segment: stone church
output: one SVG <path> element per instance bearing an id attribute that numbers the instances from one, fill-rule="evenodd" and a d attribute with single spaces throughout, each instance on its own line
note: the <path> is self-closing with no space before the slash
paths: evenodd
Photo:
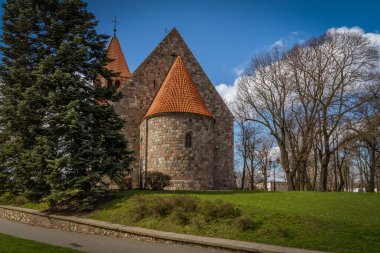
<path id="1" fill-rule="evenodd" d="M 151 171 L 158 171 L 171 176 L 171 184 L 168 189 L 185 190 L 235 189 L 235 178 L 233 172 L 233 116 L 211 82 L 177 30 L 173 29 L 140 65 L 135 71 L 131 73 L 117 37 L 113 36 L 108 47 L 108 55 L 113 61 L 108 64 L 107 68 L 118 73 L 118 77 L 114 77 L 111 81 L 101 80 L 103 86 L 115 85 L 124 97 L 114 105 L 115 110 L 125 121 L 124 133 L 129 141 L 129 148 L 134 151 L 135 160 L 131 167 L 132 172 L 130 178 L 132 188 L 143 188 L 145 175 Z"/>

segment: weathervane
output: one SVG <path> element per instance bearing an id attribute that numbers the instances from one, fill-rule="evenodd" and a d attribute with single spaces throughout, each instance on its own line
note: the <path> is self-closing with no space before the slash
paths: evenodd
<path id="1" fill-rule="evenodd" d="M 117 32 L 116 25 L 119 21 L 117 19 L 115 14 L 114 16 L 114 20 L 112 22 L 114 23 L 114 27 L 113 32 L 114 30 L 114 35 L 116 35 L 116 30 Z"/>

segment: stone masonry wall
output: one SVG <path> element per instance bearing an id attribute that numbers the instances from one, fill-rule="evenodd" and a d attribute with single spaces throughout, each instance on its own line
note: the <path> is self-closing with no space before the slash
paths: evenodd
<path id="1" fill-rule="evenodd" d="M 233 172 L 233 116 L 211 82 L 178 32 L 174 28 L 133 73 L 130 79 L 121 89 L 123 97 L 119 102 L 114 105 L 116 112 L 125 120 L 125 124 L 124 132 L 128 138 L 129 146 L 135 153 L 136 160 L 132 163 L 132 184 L 135 189 L 139 186 L 140 144 L 140 132 L 139 128 L 140 122 L 149 107 L 170 69 L 176 57 L 180 55 L 190 73 L 195 84 L 197 85 L 201 95 L 207 107 L 216 119 L 214 127 L 214 136 L 215 136 L 213 149 L 214 157 L 213 167 L 214 181 L 214 189 L 233 189 L 235 186 L 235 180 Z"/>
<path id="2" fill-rule="evenodd" d="M 0 206 L 0 218 L 6 219 L 36 226 L 40 226 L 48 228 L 57 229 L 76 232 L 90 234 L 107 236 L 114 237 L 119 237 L 139 240 L 154 241 L 165 241 L 160 239 L 149 236 L 140 235 L 140 234 L 121 231 L 120 229 L 110 228 L 102 222 L 84 219 L 73 217 L 65 217 L 57 215 L 52 215 L 41 213 L 37 211 L 23 208 L 11 207 L 6 207 Z"/>
<path id="3" fill-rule="evenodd" d="M 172 176 L 171 184 L 167 189 L 176 190 L 191 190 L 214 189 L 213 174 L 213 130 L 214 120 L 205 116 L 187 113 L 169 113 L 154 116 L 143 121 L 140 126 L 141 146 L 140 158 L 143 169 L 147 168 L 147 171 L 157 171 Z M 185 147 L 185 135 L 191 133 L 191 147 Z M 145 153 L 146 141 L 148 145 L 147 154 Z M 147 158 L 147 167 L 145 167 L 145 158 Z M 146 139 L 146 132 L 148 137 Z"/>

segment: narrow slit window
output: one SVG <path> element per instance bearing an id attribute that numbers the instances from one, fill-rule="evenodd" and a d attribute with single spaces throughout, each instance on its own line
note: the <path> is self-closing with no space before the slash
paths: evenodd
<path id="1" fill-rule="evenodd" d="M 192 145 L 192 137 L 190 133 L 187 133 L 185 139 L 185 146 L 186 148 L 190 148 Z"/>

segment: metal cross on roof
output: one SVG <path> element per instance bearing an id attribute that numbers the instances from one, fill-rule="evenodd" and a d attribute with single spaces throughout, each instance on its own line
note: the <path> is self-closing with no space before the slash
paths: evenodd
<path id="1" fill-rule="evenodd" d="M 114 15 L 114 20 L 112 22 L 114 23 L 114 27 L 113 32 L 114 30 L 114 35 L 116 35 L 116 29 L 117 31 L 116 26 L 118 22 L 119 24 L 119 22 L 116 17 L 116 15 Z"/>
<path id="2" fill-rule="evenodd" d="M 169 28 L 165 27 L 164 31 L 166 34 L 167 36 L 168 32 L 168 29 Z"/>

